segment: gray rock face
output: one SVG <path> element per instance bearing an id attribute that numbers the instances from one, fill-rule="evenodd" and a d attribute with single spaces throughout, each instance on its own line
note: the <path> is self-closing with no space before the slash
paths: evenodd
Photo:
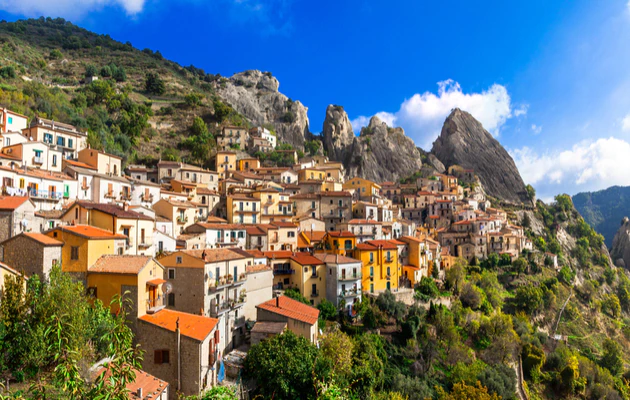
<path id="1" fill-rule="evenodd" d="M 628 217 L 624 217 L 621 223 L 621 225 L 614 237 L 611 252 L 611 258 L 617 266 L 624 267 L 630 266 L 630 221 Z"/>
<path id="2" fill-rule="evenodd" d="M 421 156 L 412 139 L 406 136 L 402 128 L 390 128 L 377 117 L 372 117 L 367 127 L 362 128 L 360 136 L 356 137 L 353 132 L 351 123 L 343 107 L 330 105 L 327 110 L 322 133 L 323 144 L 329 158 L 343 163 L 348 177 L 357 176 L 377 182 L 392 181 L 405 177 L 421 169 L 422 165 Z"/>
<path id="3" fill-rule="evenodd" d="M 480 179 L 488 195 L 510 203 L 532 205 L 528 198 L 524 183 L 512 158 L 496 139 L 494 139 L 472 115 L 459 109 L 454 109 L 446 119 L 440 135 L 433 144 L 432 152 L 446 167 L 457 165 L 467 168 L 473 168 Z"/>
<path id="4" fill-rule="evenodd" d="M 329 159 L 344 162 L 349 155 L 348 151 L 351 151 L 355 138 L 351 123 L 347 114 L 341 106 L 329 105 L 326 111 L 326 117 L 323 126 L 322 134 L 323 140 L 323 145 L 327 152 Z"/>
<path id="5" fill-rule="evenodd" d="M 220 80 L 215 83 L 215 88 L 219 96 L 227 103 L 253 123 L 261 125 L 266 124 L 273 125 L 280 141 L 291 144 L 296 148 L 303 149 L 305 138 L 310 136 L 307 108 L 298 101 L 293 101 L 283 94 L 278 92 L 279 84 L 278 80 L 269 73 L 256 70 L 249 70 L 234 75 L 226 80 Z"/>

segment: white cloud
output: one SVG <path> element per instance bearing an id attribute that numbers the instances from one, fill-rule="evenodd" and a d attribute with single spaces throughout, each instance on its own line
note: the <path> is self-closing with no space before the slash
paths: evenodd
<path id="1" fill-rule="evenodd" d="M 625 133 L 625 131 L 630 131 L 630 114 L 627 114 L 622 120 L 622 129 Z"/>
<path id="2" fill-rule="evenodd" d="M 624 167 L 630 158 L 630 143 L 614 137 L 602 138 L 595 141 L 585 141 L 575 144 L 571 149 L 557 152 L 538 155 L 531 148 L 525 147 L 510 152 L 525 182 L 530 184 L 548 188 L 547 193 L 559 193 L 563 191 L 569 191 L 574 192 L 588 190 L 597 190 L 616 185 L 630 185 L 630 175 Z"/>
<path id="3" fill-rule="evenodd" d="M 536 125 L 537 124 L 532 124 L 531 126 L 532 132 L 533 130 L 534 135 L 537 135 L 541 133 L 542 131 L 542 126 Z"/>
<path id="4" fill-rule="evenodd" d="M 509 118 L 515 115 L 521 116 L 527 112 L 527 106 L 523 105 L 512 112 L 511 100 L 506 88 L 496 83 L 482 93 L 464 93 L 458 83 L 450 79 L 438 83 L 438 93 L 426 92 L 414 95 L 402 103 L 400 109 L 394 113 L 382 112 L 375 114 L 383 119 L 390 121 L 389 125 L 394 125 L 403 127 L 408 135 L 414 139 L 418 145 L 428 149 L 439 134 L 445 118 L 449 115 L 452 109 L 457 107 L 469 112 L 484 125 L 486 129 L 496 136 L 499 134 L 501 128 Z M 353 127 L 364 126 L 369 119 L 363 115 L 352 120 Z"/>
<path id="5" fill-rule="evenodd" d="M 23 15 L 31 17 L 47 16 L 73 18 L 79 17 L 89 12 L 101 9 L 107 6 L 118 6 L 123 8 L 128 15 L 135 15 L 141 12 L 144 8 L 145 0 L 41 0 L 0 0 L 0 9 L 15 14 Z"/>
<path id="6" fill-rule="evenodd" d="M 526 114 L 529 107 L 529 105 L 528 104 L 524 104 L 515 109 L 513 113 L 515 117 L 519 117 Z"/>

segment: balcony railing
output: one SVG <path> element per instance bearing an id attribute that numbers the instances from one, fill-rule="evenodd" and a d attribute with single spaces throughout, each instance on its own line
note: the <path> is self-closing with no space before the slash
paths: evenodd
<path id="1" fill-rule="evenodd" d="M 186 216 L 178 216 L 177 219 L 177 223 L 182 224 L 184 224 L 188 222 L 188 217 Z"/>
<path id="2" fill-rule="evenodd" d="M 314 291 L 311 293 L 311 297 L 318 297 L 319 295 L 319 291 Z"/>
<path id="3" fill-rule="evenodd" d="M 138 247 L 142 249 L 144 249 L 148 248 L 152 246 L 152 243 L 150 241 L 142 240 L 138 243 Z"/>
<path id="4" fill-rule="evenodd" d="M 230 311 L 230 304 L 227 302 L 216 302 L 216 299 L 212 299 L 214 300 L 211 300 L 210 309 L 210 313 L 211 317 L 218 317 L 226 312 Z"/>
<path id="5" fill-rule="evenodd" d="M 354 273 L 350 274 L 341 274 L 338 279 L 341 280 L 356 280 L 361 278 L 361 275 L 358 273 Z"/>
<path id="6" fill-rule="evenodd" d="M 153 194 L 145 195 L 147 194 L 142 194 L 141 197 L 142 200 L 148 202 L 153 201 Z"/>
<path id="7" fill-rule="evenodd" d="M 350 297 L 357 296 L 358 290 L 355 288 L 352 289 L 342 290 L 339 291 L 339 296 L 342 297 Z"/>
<path id="8" fill-rule="evenodd" d="M 35 164 L 42 165 L 43 163 L 43 158 L 41 157 L 34 156 L 33 159 L 33 164 Z"/>
<path id="9" fill-rule="evenodd" d="M 115 193 L 113 191 L 105 193 L 104 197 L 106 198 L 110 198 L 115 199 L 117 197 Z"/>
<path id="10" fill-rule="evenodd" d="M 157 312 L 166 307 L 166 296 L 158 296 L 156 299 L 152 300 L 147 300 L 147 307 L 146 311 L 148 314 L 152 314 Z"/>
<path id="11" fill-rule="evenodd" d="M 295 274 L 295 270 L 289 268 L 289 269 L 282 268 L 278 268 L 273 270 L 274 275 L 286 275 Z"/>
<path id="12" fill-rule="evenodd" d="M 39 198 L 44 199 L 50 199 L 57 200 L 62 198 L 63 194 L 60 192 L 50 192 L 46 190 L 39 190 L 31 188 L 29 188 L 28 192 L 31 197 Z"/>
<path id="13" fill-rule="evenodd" d="M 244 325 L 245 323 L 245 317 L 243 316 L 236 318 L 234 322 L 234 329 L 236 329 Z"/>
<path id="14" fill-rule="evenodd" d="M 312 272 L 310 277 L 313 278 L 318 278 L 318 273 L 316 272 L 313 273 Z"/>

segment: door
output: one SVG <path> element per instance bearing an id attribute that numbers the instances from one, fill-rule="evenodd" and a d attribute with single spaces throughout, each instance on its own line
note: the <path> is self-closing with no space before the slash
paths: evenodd
<path id="1" fill-rule="evenodd" d="M 149 289 L 149 308 L 154 308 L 156 305 L 157 296 L 156 295 L 156 286 L 150 286 Z"/>
<path id="2" fill-rule="evenodd" d="M 390 288 L 390 284 L 389 280 L 386 284 L 386 288 L 389 292 Z"/>

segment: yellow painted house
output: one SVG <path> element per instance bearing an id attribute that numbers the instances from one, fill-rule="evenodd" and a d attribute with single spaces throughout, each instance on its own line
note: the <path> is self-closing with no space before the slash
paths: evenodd
<path id="1" fill-rule="evenodd" d="M 152 218 L 143 214 L 130 210 L 127 206 L 123 207 L 112 204 L 104 204 L 87 201 L 75 201 L 61 217 L 62 221 L 69 224 L 85 224 L 97 227 L 118 235 L 123 235 L 127 238 L 124 254 L 143 255 L 146 251 L 148 254 L 152 244 L 152 237 L 155 224 Z"/>
<path id="2" fill-rule="evenodd" d="M 399 279 L 402 275 L 402 267 L 399 261 L 398 251 L 398 247 L 395 243 L 385 240 L 374 240 L 357 244 L 354 253 L 354 258 L 362 261 L 362 287 L 363 291 L 372 293 L 386 291 L 384 290 L 397 291 Z"/>
<path id="3" fill-rule="evenodd" d="M 343 184 L 343 190 L 349 190 L 354 189 L 358 195 L 359 198 L 376 196 L 380 196 L 381 187 L 380 185 L 372 181 L 362 178 L 357 177 L 350 179 Z"/>
<path id="4" fill-rule="evenodd" d="M 92 226 L 86 225 L 69 225 L 67 226 L 59 226 L 45 233 L 48 236 L 63 242 L 61 265 L 62 271 L 69 273 L 77 274 L 79 277 L 84 278 L 90 266 L 94 264 L 101 256 L 106 255 L 123 254 L 127 237 L 117 234 L 113 234 L 109 231 Z"/>
<path id="5" fill-rule="evenodd" d="M 235 224 L 256 224 L 261 222 L 261 200 L 258 198 L 242 194 L 234 194 L 228 196 L 226 201 L 228 222 Z"/>
<path id="6" fill-rule="evenodd" d="M 353 253 L 356 246 L 356 236 L 352 232 L 346 231 L 331 231 L 326 233 L 323 240 L 324 242 L 324 247 L 327 253 L 337 254 L 350 257 Z"/>
<path id="7" fill-rule="evenodd" d="M 102 301 L 104 305 L 109 305 L 115 296 L 127 294 L 133 303 L 128 317 L 132 321 L 147 314 L 152 314 L 166 307 L 165 295 L 162 289 L 162 284 L 166 282 L 164 278 L 164 267 L 153 258 L 149 256 L 103 255 L 93 265 L 88 268 L 87 281 L 88 293 Z M 114 314 L 119 311 L 118 304 L 112 304 L 111 310 Z"/>
<path id="8" fill-rule="evenodd" d="M 305 298 L 309 299 L 312 305 L 318 305 L 322 300 L 326 298 L 326 264 L 309 253 L 295 253 L 288 251 L 269 251 L 263 253 L 269 259 L 268 263 L 273 268 L 274 282 L 273 289 L 281 291 L 290 288 L 298 289 Z"/>

